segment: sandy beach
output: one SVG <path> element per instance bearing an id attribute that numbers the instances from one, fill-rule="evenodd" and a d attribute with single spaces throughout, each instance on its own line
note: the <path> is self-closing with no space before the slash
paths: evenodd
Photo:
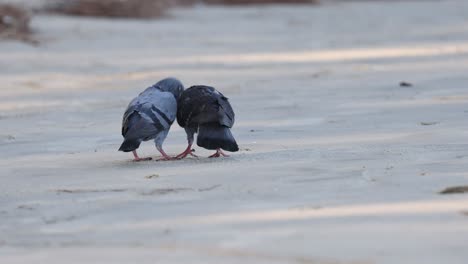
<path id="1" fill-rule="evenodd" d="M 468 263 L 468 193 L 440 194 L 446 187 L 468 186 L 468 1 L 365 1 L 314 5 L 280 5 L 236 7 L 202 6 L 172 10 L 166 17 L 153 20 L 90 18 L 39 14 L 32 19 L 32 27 L 40 44 L 36 46 L 15 41 L 0 41 L 0 264 L 33 263 L 312 263 L 316 264 L 407 263 Z M 195 147 L 198 158 L 164 162 L 149 161 L 134 163 L 131 154 L 117 151 L 122 141 L 120 130 L 122 115 L 129 101 L 145 88 L 168 75 L 178 77 L 186 87 L 197 84 L 212 85 L 228 96 L 237 116 L 232 131 L 241 149 L 228 158 L 208 159 L 211 151 Z M 174 156 L 186 147 L 186 134 L 175 122 L 164 145 L 166 152 Z M 153 143 L 147 141 L 140 149 L 141 156 L 159 157 Z"/>

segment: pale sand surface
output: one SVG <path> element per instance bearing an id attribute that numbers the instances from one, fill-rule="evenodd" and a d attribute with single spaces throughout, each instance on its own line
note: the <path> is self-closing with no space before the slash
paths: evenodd
<path id="1" fill-rule="evenodd" d="M 439 191 L 447 187 L 468 184 L 468 1 L 418 1 L 414 2 L 366 2 L 312 6 L 239 7 L 234 8 L 204 7 L 173 11 L 169 17 L 153 21 L 92 19 L 42 15 L 33 19 L 33 26 L 42 44 L 37 47 L 15 42 L 0 42 L 0 263 L 393 263 L 468 263 L 468 194 L 440 195 Z M 233 131 L 242 150 L 224 159 L 191 158 L 179 161 L 132 163 L 130 154 L 116 151 L 121 143 L 120 126 L 121 117 L 128 101 L 146 87 L 166 76 L 177 76 L 186 84 L 212 84 L 229 97 L 238 117 Z M 176 154 L 185 148 L 185 133 L 175 123 L 165 144 L 167 153 Z M 141 147 L 141 156 L 158 154 L 149 141 Z M 210 152 L 197 147 L 196 153 L 206 157 Z M 400 80 L 412 83 L 412 87 L 399 87 Z"/>

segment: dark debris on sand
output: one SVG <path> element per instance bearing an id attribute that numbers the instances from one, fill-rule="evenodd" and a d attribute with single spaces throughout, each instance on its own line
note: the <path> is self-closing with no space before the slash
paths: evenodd
<path id="1" fill-rule="evenodd" d="M 468 193 L 468 185 L 464 185 L 466 186 L 457 186 L 445 188 L 445 189 L 439 192 L 441 194 L 453 194 Z"/>

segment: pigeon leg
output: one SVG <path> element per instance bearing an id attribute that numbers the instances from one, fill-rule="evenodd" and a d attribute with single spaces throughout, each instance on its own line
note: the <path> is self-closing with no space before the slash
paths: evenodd
<path id="1" fill-rule="evenodd" d="M 229 155 L 225 154 L 221 149 L 217 149 L 216 153 L 212 154 L 214 155 L 209 156 L 209 158 L 214 158 L 223 156 L 224 157 L 229 157 Z"/>
<path id="2" fill-rule="evenodd" d="M 157 159 L 157 161 L 165 161 L 177 159 L 175 157 L 171 157 L 165 153 L 165 151 L 161 148 L 163 147 L 157 147 L 158 151 L 162 154 L 163 158 Z"/>
<path id="3" fill-rule="evenodd" d="M 188 155 L 190 155 L 194 157 L 198 157 L 197 155 L 193 154 L 194 150 L 191 149 L 192 145 L 193 144 L 189 144 L 185 151 L 180 154 L 176 156 L 176 159 L 182 159 L 186 157 Z"/>
<path id="4" fill-rule="evenodd" d="M 137 162 L 139 161 L 143 161 L 149 160 L 153 159 L 150 157 L 144 158 L 140 158 L 137 153 L 136 150 L 133 150 L 132 152 L 134 156 L 134 160 L 133 161 Z"/>
<path id="5" fill-rule="evenodd" d="M 228 157 L 231 156 L 225 153 L 220 149 L 219 150 L 220 154 L 225 157 Z"/>

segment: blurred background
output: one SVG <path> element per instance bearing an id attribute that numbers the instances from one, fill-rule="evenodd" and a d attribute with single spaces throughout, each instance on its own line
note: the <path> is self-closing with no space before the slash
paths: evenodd
<path id="1" fill-rule="evenodd" d="M 468 143 L 468 0 L 376 1 L 314 0 L 281 1 L 277 0 L 62 0 L 0 0 L 0 263 L 293 263 L 380 263 L 466 263 L 468 239 L 467 219 Z M 167 162 L 132 162 L 130 154 L 116 151 L 122 142 L 121 127 L 122 115 L 130 100 L 147 87 L 168 76 L 178 77 L 186 87 L 197 84 L 212 85 L 228 97 L 236 113 L 236 122 L 232 130 L 241 149 L 227 159 L 205 159 L 211 152 L 195 146 L 199 158 Z M 186 133 L 174 122 L 164 146 L 169 155 L 180 153 L 186 146 Z M 158 156 L 153 143 L 147 142 L 138 150 L 141 156 Z"/>

